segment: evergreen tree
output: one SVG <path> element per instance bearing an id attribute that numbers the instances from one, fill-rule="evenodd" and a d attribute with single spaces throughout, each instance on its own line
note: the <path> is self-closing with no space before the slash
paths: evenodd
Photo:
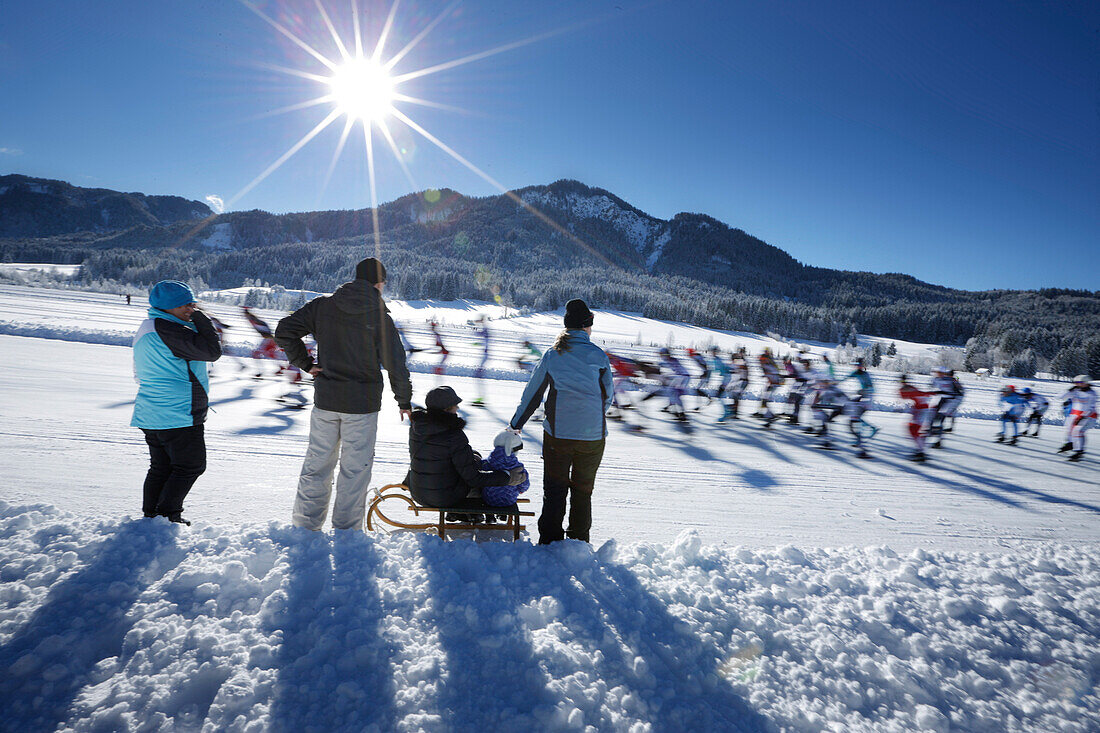
<path id="1" fill-rule="evenodd" d="M 1083 347 L 1085 358 L 1085 372 L 1095 379 L 1100 378 L 1100 336 L 1095 336 L 1085 341 Z"/>
<path id="2" fill-rule="evenodd" d="M 1048 368 L 1053 375 L 1070 378 L 1085 372 L 1087 366 L 1087 356 L 1085 350 L 1079 347 L 1067 347 L 1059 351 L 1052 360 Z"/>
<path id="3" fill-rule="evenodd" d="M 1037 367 L 1037 361 L 1034 352 L 1029 348 L 1012 358 L 1006 373 L 1007 377 L 1020 378 L 1034 378 Z"/>

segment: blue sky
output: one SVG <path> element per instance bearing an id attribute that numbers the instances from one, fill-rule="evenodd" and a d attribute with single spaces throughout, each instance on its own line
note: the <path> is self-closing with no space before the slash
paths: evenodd
<path id="1" fill-rule="evenodd" d="M 911 274 L 927 281 L 962 288 L 1100 287 L 1100 12 L 1088 2 L 707 2 L 706 0 L 462 1 L 394 69 L 405 73 L 552 31 L 562 31 L 495 56 L 410 81 L 400 90 L 462 111 L 401 104 L 398 108 L 509 189 L 571 177 L 603 188 L 661 219 L 685 210 L 709 214 L 818 266 Z M 274 116 L 259 115 L 318 96 L 322 85 L 270 69 L 281 65 L 320 74 L 325 68 L 240 2 L 4 0 L 0 28 L 0 171 L 63 179 L 78 185 L 229 200 L 330 112 L 328 104 Z M 339 120 L 232 205 L 278 212 L 365 207 L 370 201 L 363 135 L 357 127 L 325 188 L 324 182 L 343 125 Z M 446 186 L 474 196 L 495 193 L 495 188 L 403 125 L 391 125 L 412 182 L 376 133 L 376 179 L 382 203 L 416 189 Z M 256 1 L 256 5 L 331 59 L 339 56 L 312 0 Z M 401 0 L 387 49 L 394 53 L 451 4 Z M 377 38 L 390 4 L 359 0 L 368 42 Z M 351 38 L 351 0 L 323 0 L 344 38 Z"/>

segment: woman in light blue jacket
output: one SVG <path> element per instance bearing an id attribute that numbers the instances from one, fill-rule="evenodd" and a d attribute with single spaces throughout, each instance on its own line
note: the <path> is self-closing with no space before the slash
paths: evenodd
<path id="1" fill-rule="evenodd" d="M 142 324 L 133 341 L 134 374 L 139 385 L 131 425 L 142 429 L 150 452 L 150 467 L 144 483 L 143 513 L 145 517 L 166 516 L 170 521 L 189 524 L 182 516 L 183 500 L 206 466 L 206 452 L 203 427 L 208 407 L 208 387 L 207 362 L 217 361 L 221 354 L 220 339 L 209 318 L 197 308 L 194 294 L 186 284 L 176 281 L 160 281 L 150 292 L 148 318 Z"/>
<path id="2" fill-rule="evenodd" d="M 589 340 L 594 316 L 583 300 L 575 299 L 567 303 L 564 319 L 565 329 L 535 367 L 510 424 L 511 429 L 518 432 L 546 396 L 543 444 L 544 476 L 543 510 L 538 522 L 540 544 L 546 544 L 566 537 L 588 541 L 591 524 L 591 499 L 596 473 L 602 459 L 607 431 L 605 413 L 612 403 L 613 389 L 610 364 L 606 353 Z M 563 533 L 562 524 L 565 517 L 567 495 L 569 500 L 569 528 Z"/>

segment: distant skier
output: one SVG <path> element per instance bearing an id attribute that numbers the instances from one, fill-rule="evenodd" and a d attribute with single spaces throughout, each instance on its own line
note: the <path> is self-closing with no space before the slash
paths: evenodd
<path id="1" fill-rule="evenodd" d="M 1042 395 L 1035 392 L 1029 387 L 1026 387 L 1021 390 L 1021 395 L 1027 400 L 1030 407 L 1022 434 L 1023 436 L 1038 437 L 1044 414 L 1049 407 L 1049 400 Z M 1034 425 L 1034 432 L 1029 431 L 1032 425 Z"/>
<path id="2" fill-rule="evenodd" d="M 930 402 L 935 393 L 921 390 L 909 382 L 908 375 L 902 374 L 899 378 L 899 394 L 902 399 L 912 403 L 910 410 L 910 420 L 908 426 L 908 431 L 915 445 L 915 452 L 910 456 L 910 460 L 923 463 L 927 458 L 924 449 L 930 418 Z"/>
<path id="3" fill-rule="evenodd" d="M 686 352 L 688 356 L 700 368 L 700 374 L 695 377 L 695 385 L 691 391 L 694 395 L 705 399 L 705 403 L 697 405 L 693 410 L 697 411 L 709 405 L 714 400 L 709 391 L 709 384 L 711 377 L 711 365 L 706 355 L 691 348 L 687 348 Z"/>
<path id="4" fill-rule="evenodd" d="M 668 400 L 668 404 L 665 410 L 672 414 L 674 419 L 680 424 L 685 426 L 689 423 L 683 403 L 683 398 L 690 380 L 690 374 L 684 366 L 671 352 L 668 348 L 660 348 L 659 353 L 659 363 L 662 370 L 661 378 L 664 389 L 664 394 Z"/>
<path id="5" fill-rule="evenodd" d="M 728 393 L 733 376 L 733 371 L 730 364 L 724 360 L 717 346 L 713 346 L 708 350 L 709 368 L 712 373 L 717 375 L 719 380 L 714 397 L 719 400 L 723 408 L 723 413 L 718 419 L 719 424 L 731 418 Z"/>
<path id="6" fill-rule="evenodd" d="M 770 427 L 772 421 L 776 420 L 776 415 L 772 412 L 769 404 L 776 390 L 782 382 L 782 378 L 769 348 L 766 346 L 758 358 L 759 364 L 765 380 L 765 385 L 762 393 L 758 410 L 753 416 L 765 418 L 766 422 L 765 427 Z"/>
<path id="7" fill-rule="evenodd" d="M 818 425 L 816 433 L 822 440 L 820 447 L 827 449 L 833 447 L 828 435 L 828 425 L 843 412 L 849 400 L 848 396 L 828 377 L 820 378 L 812 392 L 810 405 L 811 411 Z"/>
<path id="8" fill-rule="evenodd" d="M 1002 424 L 994 442 L 1005 442 L 1009 445 L 1017 445 L 1018 423 L 1024 412 L 1028 403 L 1022 395 L 1016 392 L 1013 385 L 1007 385 L 1000 391 L 1000 404 L 1003 410 L 1000 420 Z M 1007 428 L 1010 424 L 1012 429 L 1012 438 L 1007 438 Z"/>
<path id="9" fill-rule="evenodd" d="M 418 347 L 414 347 L 409 340 L 402 326 L 395 324 L 399 338 L 405 351 L 407 356 L 411 356 L 412 354 L 428 350 Z"/>
<path id="10" fill-rule="evenodd" d="M 739 405 L 749 382 L 749 370 L 746 351 L 744 347 L 740 347 L 732 356 L 732 377 L 728 388 L 726 392 L 729 402 L 725 419 L 739 419 Z"/>
<path id="11" fill-rule="evenodd" d="M 441 375 L 445 374 L 445 363 L 448 357 L 449 353 L 443 343 L 439 329 L 438 323 L 434 319 L 430 323 L 430 329 L 435 339 L 436 352 L 440 354 L 440 360 L 433 370 L 435 375 Z"/>
<path id="12" fill-rule="evenodd" d="M 1074 453 L 1069 457 L 1070 461 L 1080 461 L 1084 456 L 1087 431 L 1094 425 L 1097 418 L 1097 394 L 1091 385 L 1088 376 L 1083 374 L 1074 377 L 1074 386 L 1062 395 L 1062 400 L 1068 402 L 1069 414 L 1066 420 L 1066 432 L 1067 442 L 1057 451 L 1061 453 L 1073 449 Z"/>
<path id="13" fill-rule="evenodd" d="M 473 374 L 477 384 L 478 396 L 471 402 L 471 406 L 485 407 L 483 380 L 490 352 L 490 332 L 487 325 L 487 320 L 484 314 L 480 314 L 476 321 L 476 338 L 481 346 L 481 359 Z"/>
<path id="14" fill-rule="evenodd" d="M 529 341 L 525 339 L 523 342 L 520 354 L 516 360 L 517 366 L 524 371 L 532 371 L 535 365 L 542 358 L 542 352 Z"/>
<path id="15" fill-rule="evenodd" d="M 952 430 L 945 424 L 950 417 L 953 424 L 955 414 L 962 400 L 964 392 L 961 384 L 951 371 L 938 367 L 933 370 L 932 387 L 937 396 L 933 405 L 933 414 L 930 429 L 930 435 L 936 439 L 930 447 L 937 448 L 942 448 L 943 434 Z"/>
<path id="16" fill-rule="evenodd" d="M 254 359 L 275 361 L 277 369 L 274 376 L 278 377 L 283 374 L 286 368 L 284 364 L 285 355 L 275 342 L 273 331 L 265 321 L 254 314 L 249 306 L 242 306 L 242 312 L 250 324 L 261 337 L 261 343 L 250 355 Z M 264 370 L 259 368 L 252 378 L 257 379 L 262 379 L 264 375 Z"/>
<path id="17" fill-rule="evenodd" d="M 613 419 L 621 419 L 623 410 L 632 409 L 633 405 L 630 399 L 625 396 L 627 392 L 635 391 L 637 387 L 635 380 L 641 373 L 637 363 L 632 359 L 622 357 L 607 351 L 612 372 L 613 390 L 612 406 L 607 416 Z"/>
<path id="18" fill-rule="evenodd" d="M 800 362 L 785 356 L 782 361 L 782 374 L 790 383 L 787 399 L 789 410 L 787 416 L 789 422 L 793 425 L 799 424 L 799 414 L 808 390 L 807 376 Z"/>
<path id="19" fill-rule="evenodd" d="M 855 446 L 858 450 L 858 458 L 870 458 L 864 446 L 865 432 L 870 432 L 869 438 L 873 438 L 879 429 L 864 420 L 863 416 L 870 407 L 873 399 L 874 389 L 873 381 L 865 368 L 865 361 L 860 357 L 856 362 L 856 368 L 841 381 L 855 379 L 859 386 L 856 395 L 846 404 L 846 412 L 849 418 L 849 430 L 853 436 Z"/>

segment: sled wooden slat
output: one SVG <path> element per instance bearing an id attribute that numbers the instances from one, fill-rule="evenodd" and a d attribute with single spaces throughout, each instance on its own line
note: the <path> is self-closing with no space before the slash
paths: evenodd
<path id="1" fill-rule="evenodd" d="M 518 541 L 525 526 L 521 524 L 521 517 L 535 517 L 533 512 L 520 510 L 519 504 L 529 504 L 529 499 L 518 499 L 516 504 L 505 507 L 490 506 L 478 499 L 466 499 L 452 506 L 444 507 L 430 507 L 418 504 L 409 494 L 407 487 L 402 484 L 390 484 L 379 489 L 370 504 L 366 520 L 367 529 L 373 531 L 375 527 L 374 517 L 387 525 L 403 529 L 416 530 L 435 530 L 441 538 L 446 539 L 447 530 L 482 530 L 511 531 L 513 541 Z M 422 512 L 437 514 L 439 520 L 428 523 L 417 523 L 403 522 L 387 516 L 381 509 L 382 502 L 389 499 L 404 501 L 407 509 L 419 517 Z M 507 521 L 499 524 L 478 524 L 459 522 L 446 522 L 445 518 L 448 513 L 471 514 L 493 514 L 507 517 Z"/>

